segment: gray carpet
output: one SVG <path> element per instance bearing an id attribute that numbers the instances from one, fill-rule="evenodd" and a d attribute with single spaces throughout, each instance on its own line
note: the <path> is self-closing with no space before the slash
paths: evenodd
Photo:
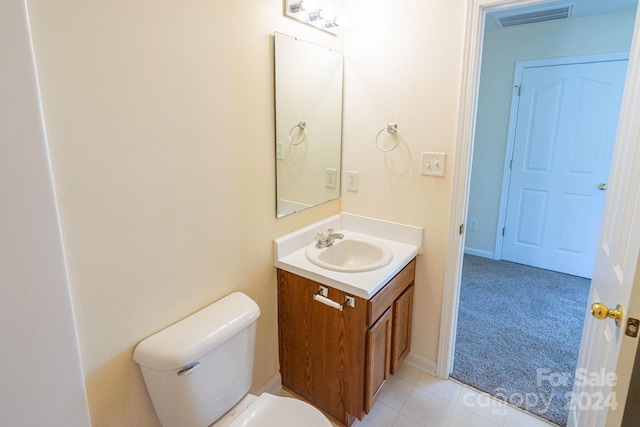
<path id="1" fill-rule="evenodd" d="M 591 280 L 503 261 L 497 261 L 465 254 L 461 289 L 454 365 L 452 377 L 559 425 L 566 425 L 568 413 L 566 409 L 567 395 L 572 389 L 589 289 Z"/>

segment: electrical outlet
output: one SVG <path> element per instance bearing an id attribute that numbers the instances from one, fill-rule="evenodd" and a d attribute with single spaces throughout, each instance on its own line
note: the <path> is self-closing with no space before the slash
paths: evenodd
<path id="1" fill-rule="evenodd" d="M 442 177 L 445 175 L 446 155 L 445 153 L 429 152 L 422 152 L 421 163 L 421 175 L 438 176 Z"/>
<path id="2" fill-rule="evenodd" d="M 357 192 L 359 191 L 359 172 L 357 171 L 347 171 L 347 189 L 348 191 Z"/>
<path id="3" fill-rule="evenodd" d="M 333 168 L 326 168 L 325 175 L 325 186 L 328 188 L 336 188 L 337 184 L 337 170 Z"/>

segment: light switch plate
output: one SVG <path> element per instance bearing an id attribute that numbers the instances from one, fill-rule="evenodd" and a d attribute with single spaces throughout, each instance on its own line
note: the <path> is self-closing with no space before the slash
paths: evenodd
<path id="1" fill-rule="evenodd" d="M 279 141 L 277 141 L 276 144 L 276 159 L 279 160 L 283 160 L 284 158 L 284 143 Z"/>
<path id="2" fill-rule="evenodd" d="M 445 175 L 446 157 L 446 153 L 432 152 L 422 152 L 421 161 L 421 175 L 438 176 L 442 177 Z"/>

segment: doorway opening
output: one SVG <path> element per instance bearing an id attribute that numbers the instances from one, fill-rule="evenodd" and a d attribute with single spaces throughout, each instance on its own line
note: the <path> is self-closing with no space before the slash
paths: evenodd
<path id="1" fill-rule="evenodd" d="M 584 317 L 584 308 L 587 303 L 590 285 L 589 279 L 504 261 L 465 254 L 459 305 L 455 353 L 452 378 L 498 398 L 558 425 L 565 425 L 567 421 L 565 396 L 571 392 L 580 346 Z"/>
<path id="2" fill-rule="evenodd" d="M 529 237 L 541 237 L 540 230 L 549 230 L 550 224 L 537 222 L 531 219 L 534 214 L 539 213 L 546 214 L 546 209 L 540 209 L 545 203 L 545 197 L 540 190 L 525 192 L 530 198 L 516 196 L 523 193 L 522 189 L 510 190 L 510 182 L 505 182 L 503 176 L 512 177 L 504 171 L 512 168 L 510 152 L 514 152 L 516 128 L 515 124 L 509 124 L 509 117 L 514 115 L 511 101 L 514 92 L 523 89 L 512 84 L 514 80 L 514 62 L 525 60 L 602 53 L 628 51 L 634 24 L 635 10 L 605 16 L 576 18 L 569 21 L 546 22 L 541 24 L 528 24 L 518 28 L 498 28 L 493 15 L 489 13 L 486 18 L 482 62 L 478 100 L 477 120 L 475 129 L 473 166 L 468 204 L 467 230 L 465 234 L 467 255 L 462 263 L 462 286 L 460 292 L 460 312 L 464 311 L 466 266 L 476 266 L 487 260 L 497 263 L 504 271 L 496 277 L 503 278 L 513 275 L 513 285 L 502 290 L 500 295 L 495 295 L 494 302 L 517 286 L 528 286 L 527 291 L 539 291 L 532 294 L 536 297 L 554 298 L 553 291 L 545 289 L 541 282 L 531 282 L 531 277 L 537 275 L 533 269 L 511 274 L 522 266 L 515 264 L 506 264 L 502 261 L 504 252 L 503 241 L 506 237 L 501 232 L 507 221 L 507 207 L 509 203 L 516 214 L 512 224 L 521 226 L 526 225 L 529 229 L 515 228 L 522 233 L 515 237 L 527 237 L 518 241 L 525 246 L 535 246 Z M 599 25 L 610 25 L 603 22 L 615 19 L 626 20 L 626 26 L 619 23 L 615 27 L 620 30 L 619 38 L 608 47 L 601 45 L 595 50 L 587 50 L 597 44 L 582 36 L 583 46 L 572 44 L 581 38 L 572 33 L 596 35 Z M 544 399 L 551 396 L 536 394 L 535 390 L 525 390 L 505 395 L 507 391 L 494 386 L 495 395 L 519 406 L 529 406 L 526 398 L 543 400 L 540 404 L 544 406 Z M 558 385 L 563 383 L 566 369 L 560 372 L 555 371 L 545 372 L 550 366 L 538 366 L 542 371 L 534 372 L 533 380 L 549 383 L 548 375 L 555 375 L 553 379 Z M 589 287 L 583 283 L 574 286 L 583 289 L 577 296 L 569 297 L 568 301 L 578 303 L 583 314 L 586 303 L 584 289 Z M 483 336 L 482 332 L 493 334 L 486 328 L 481 328 L 475 336 L 477 342 L 491 346 L 491 337 Z M 501 316 L 508 315 L 508 310 L 488 304 L 487 311 L 494 311 L 496 322 L 501 322 Z M 511 345 L 502 340 L 500 344 L 516 346 L 519 350 L 519 340 L 523 337 L 511 332 Z M 507 71 L 495 69 L 501 61 L 511 61 L 510 67 Z M 574 208 L 585 199 L 578 200 L 574 198 L 574 203 L 565 201 L 564 208 Z M 566 414 L 561 416 L 549 419 L 558 424 L 566 424 Z M 530 263 L 524 258 L 515 259 L 518 263 L 538 265 L 534 255 Z M 566 221 L 557 220 L 555 225 L 561 230 L 566 230 Z M 574 278 L 570 276 L 560 277 L 562 283 L 574 282 Z M 495 95 L 508 90 L 508 97 L 506 101 Z M 583 266 L 581 276 L 589 276 L 583 271 L 591 271 L 592 265 Z M 626 48 L 620 46 L 623 31 L 626 35 Z M 485 265 L 475 269 L 481 272 L 489 272 L 489 267 Z M 580 340 L 582 324 L 576 332 L 578 345 Z M 478 173 L 486 173 L 484 179 L 479 180 L 475 179 Z M 484 296 L 491 300 L 490 291 L 487 286 Z M 598 153 L 597 158 L 603 157 L 606 163 L 610 163 L 610 157 L 606 161 L 606 155 L 602 156 Z M 535 160 L 535 154 L 530 151 L 525 153 Z M 510 79 L 498 78 L 510 72 Z M 575 232 L 573 237 L 582 238 L 581 232 Z M 606 180 L 601 180 L 594 185 L 606 184 Z M 527 324 L 532 325 L 536 319 L 532 317 Z M 517 369 L 513 369 L 512 375 L 520 375 Z M 524 405 L 518 405 L 517 399 L 523 400 Z M 577 362 L 577 353 L 573 362 L 574 369 Z M 500 114 L 501 108 L 505 112 L 505 103 L 507 114 Z M 513 240 L 519 240 L 512 235 L 507 237 Z M 532 298 L 530 293 L 529 297 L 523 296 L 513 298 Z M 544 343 L 540 343 L 541 348 L 547 349 Z M 577 216 L 576 223 L 583 218 Z M 537 311 L 535 315 L 546 315 Z M 519 117 L 517 108 L 514 116 Z M 506 29 L 508 33 L 498 34 Z M 505 15 L 504 9 L 498 14 Z M 594 158 L 585 154 L 584 158 Z M 539 156 L 536 160 L 541 160 L 544 156 Z M 546 150 L 548 154 L 555 150 Z M 474 211 L 480 205 L 482 209 Z M 459 328 L 463 324 L 458 320 Z M 586 149 L 578 153 L 584 154 Z M 567 162 L 561 159 L 559 163 Z M 574 372 L 569 372 L 572 378 Z M 550 233 L 556 237 L 557 233 Z M 483 105 L 485 99 L 489 100 Z M 555 219 L 563 217 L 559 215 Z"/>

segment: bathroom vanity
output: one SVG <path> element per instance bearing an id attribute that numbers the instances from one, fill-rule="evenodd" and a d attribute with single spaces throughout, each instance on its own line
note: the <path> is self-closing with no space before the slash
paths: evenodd
<path id="1" fill-rule="evenodd" d="M 393 260 L 387 265 L 372 271 L 356 272 L 330 271 L 307 261 L 297 245 L 287 249 L 287 241 L 276 239 L 276 258 L 278 293 L 279 356 L 283 386 L 314 405 L 348 427 L 357 419 L 362 419 L 372 408 L 390 377 L 398 368 L 410 350 L 412 313 L 416 257 L 420 248 L 421 229 L 413 229 L 411 243 L 380 239 L 393 251 Z M 343 213 L 335 228 L 345 233 L 345 239 L 359 238 L 360 234 L 351 232 L 356 226 L 345 229 Z M 320 231 L 324 228 L 313 225 L 300 241 L 307 245 L 314 240 L 310 231 Z M 367 237 L 371 237 L 371 229 L 362 230 Z M 394 224 L 388 232 L 397 238 L 400 234 L 391 230 Z M 384 234 L 384 226 L 373 227 Z"/>
<path id="2" fill-rule="evenodd" d="M 399 366 L 410 350 L 411 323 L 415 259 L 369 300 L 354 296 L 354 307 L 345 306 L 342 311 L 314 300 L 313 295 L 318 293 L 321 284 L 278 268 L 278 304 L 280 364 L 283 386 L 304 398 L 346 425 L 370 411 L 389 378 Z M 349 294 L 331 287 L 325 287 L 328 291 L 328 298 L 334 301 L 344 301 Z"/>

